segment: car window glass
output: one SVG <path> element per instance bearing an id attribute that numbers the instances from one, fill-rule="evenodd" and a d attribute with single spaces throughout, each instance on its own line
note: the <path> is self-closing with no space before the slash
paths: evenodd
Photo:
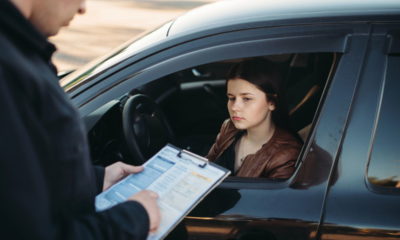
<path id="1" fill-rule="evenodd" d="M 400 133 L 400 124 L 397 122 L 400 117 L 400 107 L 399 109 L 400 95 L 398 92 L 400 88 L 400 82 L 398 78 L 400 75 L 400 55 L 390 55 L 388 58 L 388 62 L 386 75 L 384 83 L 377 124 L 370 157 L 370 161 L 368 169 L 368 180 L 373 184 L 385 187 L 395 187 L 400 188 L 400 149 L 399 145 Z"/>

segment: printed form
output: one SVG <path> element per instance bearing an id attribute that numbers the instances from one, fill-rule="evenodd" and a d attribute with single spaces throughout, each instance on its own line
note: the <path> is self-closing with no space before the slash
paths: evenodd
<path id="1" fill-rule="evenodd" d="M 124 201 L 135 193 L 145 189 L 151 190 L 158 193 L 159 197 L 158 201 L 161 212 L 161 222 L 157 232 L 150 234 L 147 240 L 152 240 L 163 239 L 203 197 L 219 184 L 224 179 L 229 175 L 230 171 L 207 161 L 201 157 L 185 151 L 182 152 L 171 145 L 167 145 L 162 149 L 148 161 L 144 165 L 144 170 L 139 173 L 130 175 L 119 182 L 109 189 L 98 195 L 95 203 L 97 211 L 102 211 Z"/>

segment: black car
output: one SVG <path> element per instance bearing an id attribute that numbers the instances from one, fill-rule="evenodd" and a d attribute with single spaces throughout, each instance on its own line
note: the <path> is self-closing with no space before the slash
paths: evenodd
<path id="1" fill-rule="evenodd" d="M 191 239 L 400 239 L 400 125 L 398 121 L 400 117 L 400 0 L 366 0 L 282 1 L 221 1 L 195 9 L 148 34 L 123 46 L 118 50 L 63 78 L 61 83 L 79 110 L 86 124 L 94 164 L 105 165 L 117 161 L 140 164 L 168 142 L 204 156 L 214 141 L 222 122 L 229 117 L 226 108 L 225 75 L 232 64 L 247 58 L 263 57 L 277 63 L 285 73 L 284 84 L 292 128 L 298 131 L 304 142 L 293 176 L 286 180 L 229 177 L 184 219 L 177 231 Z"/>

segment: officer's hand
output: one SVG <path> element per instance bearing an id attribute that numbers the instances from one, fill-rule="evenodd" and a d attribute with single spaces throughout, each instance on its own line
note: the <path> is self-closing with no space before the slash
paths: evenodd
<path id="1" fill-rule="evenodd" d="M 133 173 L 137 173 L 142 171 L 144 169 L 143 166 L 134 166 L 126 164 L 122 162 L 117 162 L 115 163 L 110 165 L 105 168 L 105 173 L 103 187 L 103 191 L 107 189 L 120 180 L 126 176 Z"/>
<path id="2" fill-rule="evenodd" d="M 147 190 L 143 190 L 132 196 L 127 200 L 134 200 L 142 204 L 146 210 L 149 216 L 150 222 L 150 232 L 152 232 L 156 231 L 159 226 L 161 218 L 160 214 L 160 210 L 157 203 L 158 195 L 158 194 L 152 191 Z"/>

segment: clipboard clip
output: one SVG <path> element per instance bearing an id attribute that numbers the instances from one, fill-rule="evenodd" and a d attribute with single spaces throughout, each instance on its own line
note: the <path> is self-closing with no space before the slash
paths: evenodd
<path id="1" fill-rule="evenodd" d="M 184 149 L 181 149 L 177 154 L 178 157 L 184 159 L 188 160 L 192 162 L 194 164 L 201 168 L 207 167 L 206 166 L 208 162 L 208 160 L 207 159 L 203 157 L 188 151 Z M 189 155 L 191 158 L 184 158 L 183 155 L 184 154 Z M 192 158 L 195 158 L 197 160 L 201 161 L 201 163 L 195 162 Z"/>

